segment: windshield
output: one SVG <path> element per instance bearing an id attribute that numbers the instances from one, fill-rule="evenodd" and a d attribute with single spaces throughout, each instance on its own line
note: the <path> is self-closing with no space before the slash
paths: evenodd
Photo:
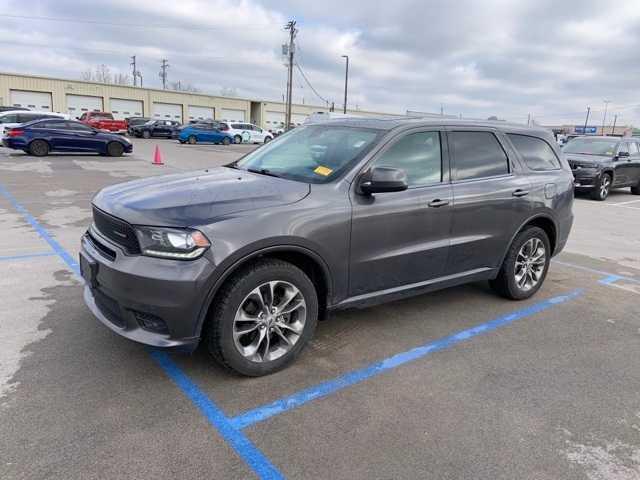
<path id="1" fill-rule="evenodd" d="M 236 163 L 235 167 L 308 183 L 326 183 L 338 177 L 353 163 L 361 158 L 371 149 L 383 132 L 372 129 L 354 128 L 342 126 L 310 125 L 312 126 L 299 127 L 251 153 Z"/>
<path id="2" fill-rule="evenodd" d="M 578 138 L 575 138 L 568 142 L 563 149 L 564 153 L 585 154 L 591 155 L 614 156 L 618 142 L 617 140 L 610 140 L 599 138 L 589 138 L 582 137 Z"/>

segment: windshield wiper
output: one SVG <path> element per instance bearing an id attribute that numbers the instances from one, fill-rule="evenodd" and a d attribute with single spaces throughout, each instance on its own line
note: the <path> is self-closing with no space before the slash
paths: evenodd
<path id="1" fill-rule="evenodd" d="M 281 177 L 280 175 L 270 171 L 267 169 L 262 169 L 248 168 L 247 170 L 248 172 L 260 174 L 274 177 L 278 178 L 282 178 Z"/>

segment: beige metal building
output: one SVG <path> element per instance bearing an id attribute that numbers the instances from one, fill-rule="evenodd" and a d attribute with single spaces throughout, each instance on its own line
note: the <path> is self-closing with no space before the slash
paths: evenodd
<path id="1" fill-rule="evenodd" d="M 253 123 L 271 131 L 283 127 L 285 122 L 285 104 L 278 102 L 217 96 L 198 93 L 192 93 L 63 79 L 40 76 L 5 73 L 0 73 L 0 105 L 26 107 L 31 109 L 67 113 L 73 118 L 79 117 L 86 111 L 103 111 L 110 112 L 118 119 L 135 116 L 142 116 L 157 119 L 175 120 L 184 123 L 194 120 L 212 119 Z M 292 124 L 301 125 L 308 115 L 315 112 L 327 111 L 327 107 L 295 104 L 292 108 Z M 381 113 L 357 110 L 348 112 L 365 116 L 381 115 Z"/>

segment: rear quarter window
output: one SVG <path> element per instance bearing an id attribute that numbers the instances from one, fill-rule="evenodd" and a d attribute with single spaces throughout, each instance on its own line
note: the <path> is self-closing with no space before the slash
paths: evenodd
<path id="1" fill-rule="evenodd" d="M 506 134 L 516 149 L 521 155 L 529 169 L 537 171 L 541 171 L 556 170 L 561 168 L 559 160 L 550 146 L 542 139 L 526 135 L 514 134 Z"/>
<path id="2" fill-rule="evenodd" d="M 493 177 L 510 174 L 509 165 L 507 156 L 493 132 L 483 131 L 454 131 L 449 134 L 450 143 L 454 153 L 454 180 L 467 180 Z"/>

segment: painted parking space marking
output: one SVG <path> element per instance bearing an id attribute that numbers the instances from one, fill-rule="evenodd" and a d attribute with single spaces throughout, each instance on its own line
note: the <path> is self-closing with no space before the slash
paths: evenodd
<path id="1" fill-rule="evenodd" d="M 552 262 L 556 264 L 561 265 L 572 268 L 585 271 L 605 277 L 598 282 L 609 285 L 613 285 L 614 281 L 623 280 L 627 282 L 636 283 L 640 284 L 640 279 L 635 278 L 627 276 L 612 274 L 612 273 L 575 264 L 568 262 L 553 259 Z"/>
<path id="2" fill-rule="evenodd" d="M 574 299 L 583 293 L 583 289 L 576 289 L 564 295 L 554 297 L 507 314 L 487 322 L 398 354 L 370 365 L 282 398 L 271 403 L 248 411 L 233 418 L 232 423 L 235 427 L 241 429 L 275 416 L 320 398 L 324 397 L 400 366 L 424 357 L 432 353 L 449 348 L 457 344 L 482 334 L 492 331 Z"/>
<path id="3" fill-rule="evenodd" d="M 217 405 L 193 383 L 170 358 L 164 351 L 151 351 L 151 356 L 173 381 L 202 413 L 208 421 L 229 444 L 236 452 L 254 471 L 262 479 L 267 479 L 271 480 L 284 479 L 284 477 L 259 449 L 238 429 L 234 427 L 228 418 Z"/>
<path id="4" fill-rule="evenodd" d="M 258 449 L 238 430 L 232 427 L 228 419 L 216 405 L 210 401 L 176 364 L 172 362 L 166 353 L 160 352 L 151 352 L 151 356 L 165 373 L 206 417 L 209 422 L 223 438 L 253 470 L 260 479 L 269 480 L 276 480 L 285 478 L 280 473 Z M 78 263 L 53 237 L 17 200 L 4 186 L 0 184 L 0 192 L 51 247 L 54 251 L 81 280 L 81 276 Z"/>
<path id="5" fill-rule="evenodd" d="M 49 245 L 54 251 L 68 266 L 79 278 L 80 276 L 80 268 L 77 260 L 63 248 L 48 232 L 16 199 L 1 183 L 0 185 L 0 194 L 6 198 L 12 205 L 34 229 Z"/>
<path id="6" fill-rule="evenodd" d="M 48 257 L 55 256 L 58 254 L 52 251 L 50 252 L 44 252 L 36 253 L 24 254 L 5 256 L 0 256 L 0 261 L 24 260 L 43 257 Z"/>

